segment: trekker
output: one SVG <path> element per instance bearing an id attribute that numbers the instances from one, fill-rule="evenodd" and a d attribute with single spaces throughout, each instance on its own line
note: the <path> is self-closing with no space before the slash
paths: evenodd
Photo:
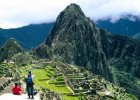
<path id="1" fill-rule="evenodd" d="M 19 87 L 18 83 L 15 83 L 15 85 L 12 90 L 13 94 L 16 95 L 21 95 L 21 93 L 22 89 Z"/>
<path id="2" fill-rule="evenodd" d="M 29 99 L 31 95 L 32 97 L 32 99 L 34 99 L 33 88 L 34 90 L 33 85 L 34 85 L 33 80 L 33 75 L 31 74 L 31 70 L 30 72 L 29 70 L 28 75 L 26 78 L 26 87 Z"/>

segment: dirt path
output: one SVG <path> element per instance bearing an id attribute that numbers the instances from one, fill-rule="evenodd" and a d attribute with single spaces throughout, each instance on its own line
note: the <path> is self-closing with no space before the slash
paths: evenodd
<path id="1" fill-rule="evenodd" d="M 28 97 L 26 93 L 25 88 L 26 88 L 26 84 L 23 81 L 21 81 L 21 84 L 22 84 L 22 94 L 21 95 L 14 95 L 11 93 L 11 91 L 14 85 L 13 81 L 11 84 L 9 84 L 9 86 L 6 87 L 5 90 L 3 91 L 2 95 L 0 95 L 0 100 L 31 100 L 31 99 L 28 99 Z M 39 94 L 38 94 L 34 96 L 34 100 L 40 100 L 40 97 Z M 33 99 L 32 100 L 33 100 Z"/>
<path id="2" fill-rule="evenodd" d="M 12 93 L 9 93 L 7 92 L 1 95 L 0 97 L 0 100 L 31 100 L 31 99 L 28 99 L 28 97 L 26 93 L 26 91 L 25 92 L 26 84 L 24 82 L 22 82 L 22 90 L 23 91 L 21 95 L 14 95 Z M 39 94 L 36 95 L 34 96 L 34 100 L 40 100 L 40 97 Z M 10 87 L 10 90 L 12 90 L 12 88 L 14 85 L 13 83 L 12 86 Z M 8 87 L 7 88 L 5 88 L 5 92 L 6 90 L 9 90 Z M 33 99 L 32 100 L 33 100 Z"/>
<path id="3" fill-rule="evenodd" d="M 34 95 L 34 99 L 28 99 L 28 98 L 27 94 L 18 95 L 14 95 L 11 93 L 8 93 L 4 94 L 0 96 L 0 100 L 40 100 L 39 94 L 38 93 L 35 97 Z"/>

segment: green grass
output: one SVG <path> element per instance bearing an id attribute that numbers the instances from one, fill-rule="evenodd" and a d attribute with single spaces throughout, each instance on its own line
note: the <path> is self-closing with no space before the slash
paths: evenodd
<path id="1" fill-rule="evenodd" d="M 79 100 L 79 97 L 77 96 L 70 96 L 64 95 L 62 96 L 66 99 L 64 100 Z"/>
<path id="2" fill-rule="evenodd" d="M 47 76 L 47 72 L 45 70 L 41 69 L 36 69 L 32 71 L 34 72 L 32 73 L 36 76 L 34 78 L 35 86 L 37 86 L 49 89 L 49 90 L 59 93 L 71 93 L 71 89 L 70 91 L 65 85 L 56 85 L 52 83 L 53 84 L 49 84 L 49 80 L 47 81 L 40 81 L 37 79 L 44 78 L 51 78 Z M 63 96 L 65 100 L 78 100 L 78 97 L 76 96 L 71 96 L 61 95 Z M 58 76 L 58 79 L 62 79 L 63 77 L 62 76 Z"/>
<path id="3" fill-rule="evenodd" d="M 41 69 L 36 69 L 32 71 L 35 76 L 34 79 L 35 86 L 39 86 L 45 88 L 46 88 L 52 91 L 62 93 L 71 93 L 71 91 L 64 85 L 60 87 L 61 86 L 57 86 L 54 84 L 49 84 L 49 79 L 48 81 L 44 80 L 46 81 L 39 81 L 39 79 L 45 79 L 43 78 L 48 79 L 52 78 L 47 76 L 47 72 L 45 70 Z"/>
<path id="4" fill-rule="evenodd" d="M 85 80 L 84 76 L 83 78 L 72 78 L 70 79 L 77 80 Z"/>
<path id="5" fill-rule="evenodd" d="M 64 82 L 64 79 L 62 75 L 57 76 L 54 80 L 51 80 L 51 77 L 55 74 L 54 70 L 51 66 L 47 66 L 46 68 L 45 66 L 45 70 L 43 69 L 32 69 L 32 72 L 34 76 L 34 79 L 33 79 L 35 87 L 41 87 L 49 89 L 51 91 L 53 91 L 59 93 L 72 93 L 72 92 L 65 84 L 59 85 L 55 85 L 55 82 Z M 18 69 L 22 72 L 21 75 L 22 79 L 24 79 L 26 74 L 27 74 L 27 70 L 29 69 L 29 65 L 27 66 L 25 66 Z M 65 100 L 78 100 L 78 96 L 73 96 L 61 95 L 63 96 Z M 42 80 L 45 79 L 47 80 Z"/>

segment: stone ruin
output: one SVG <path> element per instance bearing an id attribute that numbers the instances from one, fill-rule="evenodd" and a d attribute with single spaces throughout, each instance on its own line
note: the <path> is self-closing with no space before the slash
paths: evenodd
<path id="1" fill-rule="evenodd" d="M 65 95 L 70 96 L 80 96 L 80 93 L 83 93 L 85 96 L 86 100 L 105 100 L 109 98 L 110 99 L 114 99 L 114 94 L 116 91 L 115 92 L 111 92 L 108 90 L 108 86 L 111 86 L 111 83 L 107 81 L 102 77 L 98 75 L 94 75 L 89 71 L 83 68 L 77 68 L 73 66 L 69 65 L 58 65 L 54 67 L 55 75 L 51 76 L 54 77 L 51 79 L 55 79 L 57 76 L 62 75 L 64 79 L 65 83 L 65 85 L 69 87 L 72 91 L 74 93 L 66 93 Z M 40 93 L 40 96 L 41 100 L 61 100 L 62 95 L 54 92 L 52 92 L 48 90 L 44 89 L 42 93 Z M 120 94 L 118 95 L 122 95 L 124 94 Z M 126 96 L 127 97 L 128 97 L 127 93 Z M 113 84 L 112 87 L 114 87 Z M 64 95 L 64 93 L 62 94 Z M 123 100 L 125 100 L 124 98 Z"/>
<path id="2" fill-rule="evenodd" d="M 0 94 L 7 93 L 11 93 L 11 88 L 14 86 L 11 84 L 11 80 L 9 79 L 4 77 L 0 77 Z"/>
<path id="3" fill-rule="evenodd" d="M 58 69 L 59 70 L 63 73 L 65 78 L 64 79 L 68 81 L 66 82 L 68 86 L 72 89 L 74 93 L 79 93 L 81 92 L 86 93 L 90 93 L 92 91 L 103 91 L 104 89 L 104 84 L 103 86 L 102 82 L 99 81 L 103 80 L 101 78 L 97 76 L 92 76 L 94 75 L 90 72 L 83 69 L 81 70 L 77 68 L 75 68 L 69 65 L 65 66 L 62 67 L 58 66 L 57 65 Z M 100 80 L 96 80 L 96 79 L 100 79 Z"/>
<path id="4" fill-rule="evenodd" d="M 40 99 L 43 100 L 61 100 L 61 96 L 60 98 L 61 95 L 57 93 L 53 92 L 49 91 L 51 90 L 45 89 L 42 88 L 41 90 L 42 92 L 40 94 Z"/>

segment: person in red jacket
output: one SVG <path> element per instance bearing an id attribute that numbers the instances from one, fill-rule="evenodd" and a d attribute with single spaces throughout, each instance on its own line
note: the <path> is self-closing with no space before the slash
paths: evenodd
<path id="1" fill-rule="evenodd" d="M 15 87 L 13 87 L 12 91 L 14 95 L 21 95 L 21 91 L 22 91 L 18 84 L 19 83 L 15 83 Z"/>

